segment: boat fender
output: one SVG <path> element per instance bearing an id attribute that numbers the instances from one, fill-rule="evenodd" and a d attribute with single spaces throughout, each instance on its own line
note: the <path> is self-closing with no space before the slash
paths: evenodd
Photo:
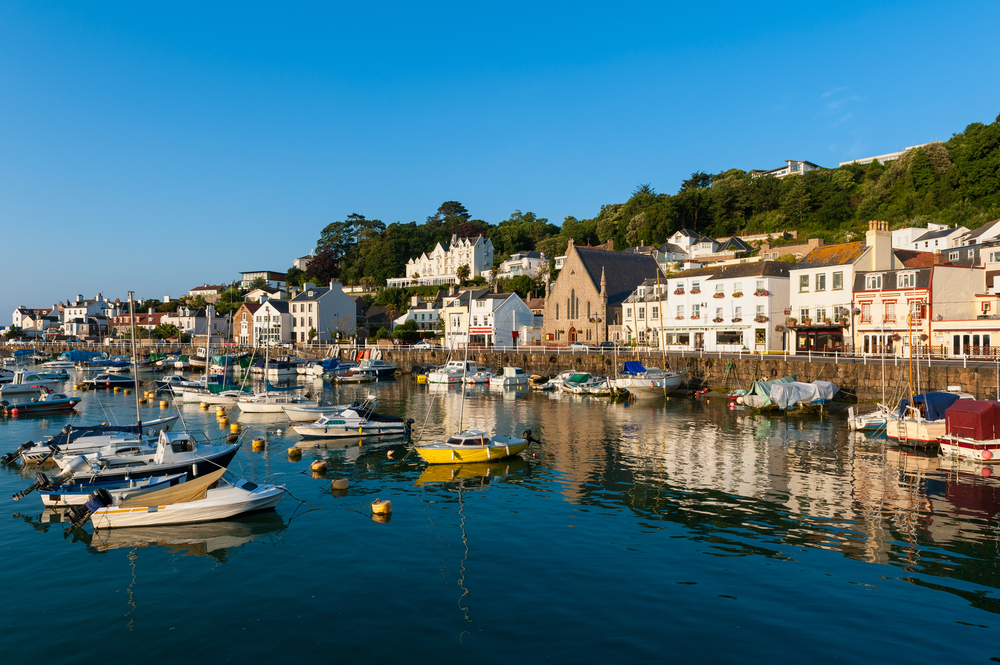
<path id="1" fill-rule="evenodd" d="M 983 460 L 987 460 L 992 459 L 993 455 L 991 451 L 989 450 L 983 450 L 981 455 Z"/>
<path id="2" fill-rule="evenodd" d="M 327 463 L 322 460 L 316 460 L 312 462 L 311 467 L 312 472 L 316 474 L 325 474 L 327 470 Z"/>
<path id="3" fill-rule="evenodd" d="M 392 513 L 392 505 L 390 500 L 382 500 L 377 498 L 371 505 L 372 511 L 374 514 L 381 515 L 386 515 Z"/>
<path id="4" fill-rule="evenodd" d="M 387 453 L 387 458 L 392 458 L 394 453 L 394 451 L 390 450 Z"/>
<path id="5" fill-rule="evenodd" d="M 66 515 L 75 528 L 82 525 L 94 512 L 112 504 L 113 499 L 110 493 L 105 489 L 101 488 L 91 493 L 86 503 L 81 506 L 73 506 L 67 511 Z"/>
<path id="6" fill-rule="evenodd" d="M 331 480 L 331 488 L 334 490 L 344 490 L 348 489 L 349 485 L 348 479 L 344 478 L 339 478 Z"/>
<path id="7" fill-rule="evenodd" d="M 23 490 L 12 495 L 12 498 L 17 502 L 35 490 L 41 490 L 43 491 L 49 489 L 51 485 L 49 478 L 43 473 L 37 473 L 35 482 Z"/>
<path id="8" fill-rule="evenodd" d="M 301 449 L 293 446 L 287 450 L 289 459 L 294 461 L 300 459 L 302 454 Z"/>

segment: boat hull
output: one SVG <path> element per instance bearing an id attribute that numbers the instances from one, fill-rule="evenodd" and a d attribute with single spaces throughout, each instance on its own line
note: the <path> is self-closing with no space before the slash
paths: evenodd
<path id="1" fill-rule="evenodd" d="M 627 389 L 630 393 L 640 396 L 660 396 L 670 393 L 681 385 L 683 377 L 678 376 L 667 376 L 656 378 L 628 377 L 614 379 L 609 382 L 614 388 Z"/>
<path id="2" fill-rule="evenodd" d="M 498 460 L 517 455 L 527 449 L 528 443 L 522 439 L 518 439 L 519 443 L 500 444 L 492 443 L 488 446 L 450 446 L 446 444 L 432 444 L 428 446 L 417 446 L 416 450 L 421 457 L 430 464 L 452 464 L 486 462 Z"/>
<path id="3" fill-rule="evenodd" d="M 140 464 L 132 466 L 100 470 L 74 474 L 72 480 L 73 484 L 85 483 L 118 481 L 130 479 L 138 479 L 182 473 L 186 475 L 189 480 L 213 471 L 221 467 L 227 468 L 235 456 L 240 446 L 238 444 L 213 455 L 207 455 L 194 462 L 181 462 L 166 465 Z"/>
<path id="4" fill-rule="evenodd" d="M 202 500 L 157 506 L 126 508 L 105 508 L 97 511 L 90 517 L 95 529 L 120 528 L 146 526 L 159 526 L 198 523 L 224 519 L 246 513 L 275 508 L 285 495 L 284 487 L 270 487 L 259 492 L 249 493 L 244 499 L 222 503 L 211 496 Z"/>
<path id="5" fill-rule="evenodd" d="M 903 420 L 889 420 L 886 426 L 887 437 L 902 444 L 923 447 L 936 446 L 939 438 L 945 435 L 945 420 L 931 421 L 915 421 L 911 419 Z"/>
<path id="6" fill-rule="evenodd" d="M 943 456 L 964 458 L 987 464 L 995 464 L 1000 463 L 1000 440 L 996 439 L 983 441 L 951 436 L 943 436 L 939 441 Z"/>

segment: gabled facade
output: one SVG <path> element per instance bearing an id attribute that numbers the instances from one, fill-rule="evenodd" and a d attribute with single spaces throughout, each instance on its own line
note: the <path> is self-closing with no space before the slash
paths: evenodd
<path id="1" fill-rule="evenodd" d="M 430 253 L 425 253 L 407 262 L 405 269 L 405 277 L 387 279 L 387 285 L 403 287 L 418 285 L 446 285 L 459 283 L 456 272 L 461 265 L 469 265 L 469 280 L 493 268 L 493 243 L 482 235 L 470 238 L 453 235 L 449 245 L 438 243 Z"/>
<path id="2" fill-rule="evenodd" d="M 393 321 L 395 326 L 401 325 L 409 321 L 413 321 L 419 330 L 426 331 L 434 331 L 438 330 L 443 300 L 440 297 L 433 301 L 423 301 L 419 295 L 412 295 L 410 307 L 405 313 Z"/>
<path id="3" fill-rule="evenodd" d="M 609 251 L 604 249 L 577 247 L 570 241 L 564 266 L 546 297 L 543 337 L 546 343 L 569 344 L 578 341 L 593 345 L 609 340 L 609 330 L 622 323 L 622 304 L 635 289 L 647 279 L 655 277 L 659 269 L 656 260 L 650 255 Z"/>
<path id="4" fill-rule="evenodd" d="M 687 254 L 686 260 L 695 260 L 699 257 L 707 256 L 716 253 L 721 243 L 715 239 L 704 236 L 688 229 L 683 229 L 676 232 L 669 238 L 667 242 L 680 248 Z"/>
<path id="5" fill-rule="evenodd" d="M 542 267 L 548 265 L 549 258 L 544 252 L 530 251 L 514 253 L 509 259 L 501 263 L 495 271 L 486 271 L 488 278 L 511 278 L 524 275 L 535 279 Z"/>
<path id="6" fill-rule="evenodd" d="M 265 300 L 254 314 L 254 324 L 253 328 L 254 340 L 254 346 L 272 346 L 290 343 L 291 339 L 291 317 L 288 301 L 278 300 Z"/>
<path id="7" fill-rule="evenodd" d="M 459 291 L 454 286 L 448 295 L 443 298 L 440 316 L 445 320 L 444 329 L 445 334 L 444 347 L 451 349 L 463 349 L 470 343 L 471 305 L 472 300 L 486 294 L 489 289 L 466 289 Z M 477 328 L 479 322 L 477 318 Z"/>
<path id="8" fill-rule="evenodd" d="M 218 336 L 224 337 L 229 335 L 229 316 L 221 316 L 216 313 L 213 305 L 209 305 L 204 308 L 179 307 L 176 313 L 165 313 L 160 323 L 176 326 L 180 332 L 191 336 L 200 335 L 207 335 L 211 320 L 211 334 L 214 338 Z"/>
<path id="9" fill-rule="evenodd" d="M 309 283 L 304 284 L 302 292 L 290 300 L 291 340 L 300 343 L 310 341 L 310 331 L 315 331 L 314 340 L 331 341 L 331 333 L 339 332 L 352 337 L 356 332 L 356 302 L 343 292 L 342 284 L 337 281 L 331 281 L 329 287 L 319 287 Z"/>
<path id="10" fill-rule="evenodd" d="M 261 305 L 258 303 L 243 303 L 239 309 L 233 314 L 232 339 L 235 344 L 246 347 L 253 345 L 255 339 L 254 332 L 254 315 Z"/>

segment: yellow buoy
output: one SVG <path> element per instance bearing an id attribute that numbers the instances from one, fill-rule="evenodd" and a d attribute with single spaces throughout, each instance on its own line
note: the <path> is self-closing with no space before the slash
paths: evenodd
<path id="1" fill-rule="evenodd" d="M 113 392 L 115 392 L 116 393 L 121 391 L 121 388 L 117 386 L 113 388 Z"/>
<path id="2" fill-rule="evenodd" d="M 132 390 L 127 388 L 123 391 L 125 395 L 127 395 L 131 394 Z"/>
<path id="3" fill-rule="evenodd" d="M 138 401 L 139 404 L 146 404 L 147 401 L 146 398 L 139 398 Z"/>
<path id="4" fill-rule="evenodd" d="M 240 430 L 240 424 L 238 423 L 232 423 L 230 426 L 230 431 L 233 433 L 238 433 Z"/>
<path id="5" fill-rule="evenodd" d="M 161 400 L 159 404 L 161 409 L 162 408 L 168 408 L 169 404 L 167 400 Z"/>
<path id="6" fill-rule="evenodd" d="M 311 467 L 312 472 L 318 474 L 324 474 L 327 470 L 327 463 L 322 460 L 316 460 L 312 462 Z"/>
<path id="7" fill-rule="evenodd" d="M 331 481 L 331 488 L 335 490 L 344 490 L 348 489 L 349 485 L 349 481 L 345 478 L 338 478 Z"/>
<path id="8" fill-rule="evenodd" d="M 80 384 L 74 384 L 73 387 L 74 390 L 79 390 L 80 388 Z"/>
<path id="9" fill-rule="evenodd" d="M 300 449 L 296 447 L 292 447 L 287 450 L 289 459 L 294 460 L 300 459 L 302 454 Z"/>
<path id="10" fill-rule="evenodd" d="M 226 412 L 224 408 L 220 407 L 218 407 L 216 411 L 216 415 L 220 417 L 225 416 Z"/>
<path id="11" fill-rule="evenodd" d="M 252 442 L 252 448 L 254 452 L 262 451 L 265 447 L 265 441 L 262 439 L 254 439 Z"/>
<path id="12" fill-rule="evenodd" d="M 420 374 L 422 375 L 417 375 L 416 379 L 418 384 L 426 384 L 427 382 L 427 377 L 428 376 Z"/>
<path id="13" fill-rule="evenodd" d="M 202 402 L 200 406 L 200 408 L 203 412 L 204 411 L 208 410 L 209 405 L 206 403 Z"/>
<path id="14" fill-rule="evenodd" d="M 389 515 L 392 511 L 391 501 L 387 500 L 382 500 L 377 498 L 371 505 L 372 513 L 378 515 Z"/>

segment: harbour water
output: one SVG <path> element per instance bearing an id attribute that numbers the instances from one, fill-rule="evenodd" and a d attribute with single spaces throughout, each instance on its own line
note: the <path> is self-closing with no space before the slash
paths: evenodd
<path id="1" fill-rule="evenodd" d="M 716 398 L 611 404 L 598 399 L 477 388 L 465 397 L 464 425 L 510 434 L 530 428 L 540 441 L 521 458 L 480 467 L 428 467 L 399 440 L 359 445 L 357 439 L 305 450 L 301 461 L 290 461 L 286 450 L 298 441 L 280 416 L 239 416 L 246 442 L 230 469 L 240 476 L 286 484 L 291 494 L 276 511 L 208 525 L 100 532 L 70 531 L 33 496 L 16 503 L 9 496 L 32 482 L 34 470 L 0 469 L 0 499 L 9 518 L 0 521 L 6 599 L 0 608 L 7 658 L 43 662 L 330 662 L 657 662 L 986 662 L 1000 657 L 997 637 L 1000 482 L 987 467 L 960 465 L 847 432 L 844 416 L 752 416 Z M 380 412 L 415 418 L 415 440 L 438 439 L 459 427 L 461 391 L 417 384 L 408 378 L 376 384 Z M 87 395 L 76 416 L 0 420 L 0 453 L 74 420 L 86 424 L 135 416 L 132 397 L 102 391 Z M 213 413 L 188 404 L 181 408 L 186 424 L 225 436 Z M 375 498 L 390 499 L 394 510 L 387 524 L 372 520 L 368 506 Z M 324 388 L 324 399 L 341 401 L 369 391 L 369 387 Z M 327 475 L 315 479 L 308 467 L 318 457 L 329 463 Z M 331 492 L 330 478 L 349 477 L 347 493 Z M 267 449 L 255 454 L 248 440 L 265 437 Z M 144 408 L 147 420 L 162 410 Z"/>

